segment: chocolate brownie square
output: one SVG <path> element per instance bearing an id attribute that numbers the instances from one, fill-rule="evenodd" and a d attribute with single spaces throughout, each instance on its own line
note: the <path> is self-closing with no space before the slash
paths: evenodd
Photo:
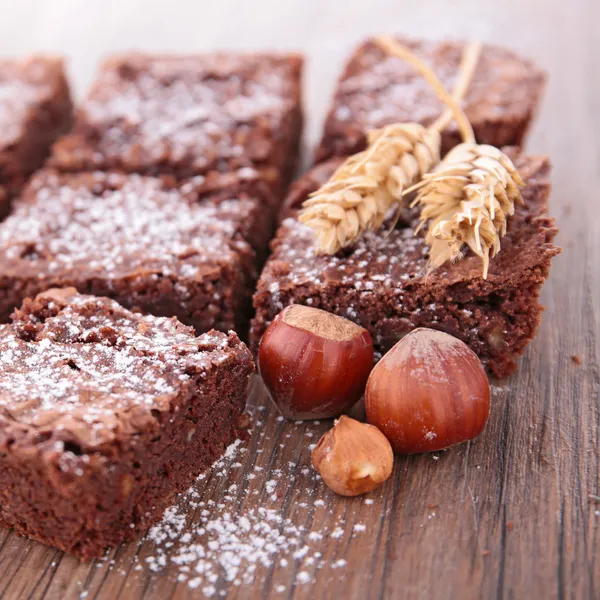
<path id="1" fill-rule="evenodd" d="M 110 299 L 77 295 L 76 289 L 54 289 L 26 302 L 13 316 L 12 324 L 0 325 L 0 523 L 36 540 L 84 558 L 100 556 L 106 548 L 132 538 L 158 520 L 175 495 L 188 487 L 196 476 L 214 462 L 238 435 L 238 421 L 245 407 L 248 383 L 254 366 L 249 351 L 236 335 L 211 332 L 195 338 L 193 330 L 172 319 L 134 314 Z"/>
<path id="2" fill-rule="evenodd" d="M 67 131 L 71 123 L 72 115 L 72 105 L 62 59 L 48 56 L 33 56 L 19 60 L 0 60 L 0 219 L 9 211 L 9 199 L 20 191 L 24 183 L 31 173 L 40 167 L 49 152 L 51 145 L 59 135 Z"/>
<path id="3" fill-rule="evenodd" d="M 334 156 L 348 156 L 364 149 L 367 131 L 397 122 L 417 122 L 428 126 L 440 115 L 444 107 L 426 82 L 414 68 L 400 58 L 390 56 L 370 39 L 358 47 L 348 61 L 336 87 L 333 102 L 326 120 L 322 139 L 316 154 L 316 163 Z M 484 45 L 474 76 L 463 104 L 467 116 L 473 126 L 477 141 L 499 147 L 507 145 L 521 145 L 536 110 L 545 86 L 545 74 L 531 62 L 504 48 Z M 432 67 L 447 89 L 452 89 L 456 79 L 465 42 L 455 41 L 434 42 L 430 41 L 419 41 L 398 37 L 397 39 Z M 442 149 L 444 153 L 461 141 L 454 121 L 442 134 Z"/>
<path id="4" fill-rule="evenodd" d="M 316 256 L 313 231 L 296 220 L 293 215 L 310 193 L 324 183 L 339 163 L 339 158 L 319 165 L 292 186 L 285 210 L 283 222 L 272 244 L 272 253 L 260 278 L 254 300 L 256 312 L 251 331 L 251 343 L 255 351 L 268 324 L 286 306 L 295 303 L 317 307 L 350 319 L 368 329 L 380 356 L 407 333 L 417 327 L 428 327 L 444 331 L 464 341 L 476 352 L 490 372 L 499 377 L 507 376 L 516 369 L 516 360 L 534 336 L 542 309 L 539 300 L 541 287 L 549 273 L 551 258 L 561 251 L 551 243 L 558 231 L 547 213 L 547 200 L 550 189 L 550 164 L 546 158 L 518 157 L 515 164 L 527 182 L 523 191 L 524 203 L 509 220 L 507 235 L 503 238 L 501 251 L 491 262 L 487 281 L 482 278 L 481 258 L 469 253 L 459 262 L 442 266 L 427 276 L 428 248 L 422 234 L 415 236 L 412 230 L 418 222 L 418 213 L 407 210 L 396 227 L 387 235 L 382 231 L 367 234 L 353 246 L 333 256 Z"/>
<path id="5" fill-rule="evenodd" d="M 277 192 L 287 185 L 296 168 L 302 124 L 301 91 L 302 57 L 294 54 L 218 54 L 192 56 L 174 56 L 133 54 L 113 57 L 105 61 L 86 99 L 78 110 L 73 131 L 54 146 L 52 165 L 63 171 L 104 170 L 114 169 L 153 175 L 165 173 L 181 178 L 208 174 L 212 171 L 227 172 L 238 171 L 242 177 L 259 178 L 270 183 Z"/>
<path id="6" fill-rule="evenodd" d="M 12 310 L 24 300 L 52 287 L 74 287 L 83 293 L 113 298 L 128 308 L 160 316 L 175 316 L 201 333 L 211 329 L 244 331 L 248 321 L 253 285 L 258 275 L 259 257 L 265 254 L 272 226 L 261 200 L 244 191 L 230 196 L 227 192 L 212 193 L 204 187 L 206 180 L 178 185 L 173 179 L 111 173 L 60 174 L 46 169 L 32 179 L 10 215 L 0 226 L 0 322 L 6 322 Z"/>

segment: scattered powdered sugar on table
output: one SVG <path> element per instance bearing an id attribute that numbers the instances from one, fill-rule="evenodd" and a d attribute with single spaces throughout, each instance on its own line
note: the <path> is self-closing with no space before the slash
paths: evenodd
<path id="1" fill-rule="evenodd" d="M 502 385 L 498 384 L 491 384 L 490 387 L 491 391 L 495 394 L 500 394 L 508 392 L 510 390 L 510 386 L 506 384 Z"/>
<path id="2" fill-rule="evenodd" d="M 203 501 L 195 486 L 179 496 L 179 502 L 166 511 L 162 521 L 148 531 L 147 539 L 156 544 L 152 556 L 145 558 L 150 570 L 156 572 L 175 568 L 178 582 L 186 582 L 191 589 L 200 589 L 206 597 L 222 595 L 218 590 L 219 579 L 235 586 L 250 584 L 258 577 L 260 568 L 295 568 L 294 585 L 310 584 L 314 579 L 314 570 L 326 566 L 337 569 L 344 568 L 346 560 L 326 561 L 323 555 L 328 544 L 344 536 L 346 531 L 344 519 L 334 517 L 321 529 L 310 528 L 282 515 L 279 507 L 270 507 L 267 502 L 255 508 L 240 508 L 232 493 L 239 492 L 237 484 L 231 484 L 221 502 Z M 212 474 L 223 477 L 229 470 L 242 467 L 240 455 L 246 451 L 239 440 L 228 448 L 224 456 L 213 465 Z M 270 471 L 263 489 L 272 501 L 278 497 L 273 493 L 281 481 L 290 486 L 289 475 L 276 467 Z M 352 536 L 359 535 L 367 529 L 363 523 L 347 527 Z M 311 501 L 316 510 L 324 510 L 325 502 L 319 499 Z M 286 590 L 285 586 L 278 585 L 273 589 L 280 593 Z M 254 426 L 261 427 L 260 420 Z M 246 490 L 246 498 L 252 493 Z"/>

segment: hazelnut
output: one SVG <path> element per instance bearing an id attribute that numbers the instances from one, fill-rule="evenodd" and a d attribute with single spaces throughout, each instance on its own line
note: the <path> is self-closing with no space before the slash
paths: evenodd
<path id="1" fill-rule="evenodd" d="M 346 319 L 316 308 L 299 305 L 292 305 L 280 312 L 267 329 L 261 340 L 258 353 L 258 367 L 271 398 L 285 417 L 296 419 L 321 419 L 339 415 L 353 406 L 363 395 L 367 379 L 373 366 L 374 351 L 371 337 L 367 330 Z"/>
<path id="2" fill-rule="evenodd" d="M 342 415 L 333 428 L 324 434 L 313 451 L 312 456 L 313 466 L 320 474 L 327 486 L 339 495 L 354 496 L 370 492 L 384 483 L 391 475 L 393 464 L 393 453 L 391 445 L 383 434 L 375 427 L 355 420 Z"/>
<path id="3" fill-rule="evenodd" d="M 391 349 L 374 368 L 368 380 L 365 397 L 366 420 L 380 429 L 387 437 L 395 452 L 403 454 L 440 450 L 477 437 L 486 425 L 490 410 L 490 389 L 488 380 L 482 365 L 476 354 L 463 342 L 445 333 L 429 329 L 419 328 L 408 334 Z"/>

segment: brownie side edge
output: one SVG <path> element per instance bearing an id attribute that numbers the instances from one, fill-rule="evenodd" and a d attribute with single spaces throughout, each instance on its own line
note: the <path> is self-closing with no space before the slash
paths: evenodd
<path id="1" fill-rule="evenodd" d="M 157 316 L 177 317 L 182 323 L 193 326 L 198 334 L 205 332 L 213 328 L 223 331 L 239 328 L 246 321 L 249 308 L 245 308 L 250 294 L 250 285 L 241 262 L 236 266 L 224 264 L 214 269 L 214 273 L 201 281 L 176 277 L 158 276 L 154 273 L 140 273 L 133 277 L 123 277 L 111 280 L 98 277 L 31 278 L 14 275 L 0 275 L 0 323 L 8 322 L 10 313 L 25 300 L 54 287 L 75 287 L 80 293 L 114 299 L 127 309 Z"/>

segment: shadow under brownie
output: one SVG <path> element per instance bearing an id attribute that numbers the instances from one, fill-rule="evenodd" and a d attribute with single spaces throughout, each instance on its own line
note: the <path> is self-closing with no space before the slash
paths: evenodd
<path id="1" fill-rule="evenodd" d="M 105 548 L 133 538 L 157 520 L 175 495 L 190 485 L 196 475 L 214 462 L 237 436 L 237 422 L 245 407 L 247 389 L 253 365 L 250 353 L 236 335 L 211 332 L 196 338 L 192 330 L 175 320 L 131 313 L 112 300 L 78 295 L 75 289 L 54 289 L 28 301 L 14 315 L 11 325 L 0 325 L 0 523 L 34 539 L 85 558 L 100 556 Z"/>
<path id="2" fill-rule="evenodd" d="M 42 165 L 49 152 L 51 144 L 70 127 L 72 116 L 72 107 L 69 89 L 65 75 L 63 62 L 60 58 L 39 55 L 17 60 L 0 60 L 0 189 L 0 213 L 0 220 L 9 212 L 9 200 L 18 193 L 31 173 Z"/>
<path id="3" fill-rule="evenodd" d="M 258 54 L 216 53 L 196 56 L 178 56 L 133 54 L 111 57 L 105 61 L 87 97 L 78 109 L 73 131 L 55 144 L 51 165 L 63 171 L 116 170 L 154 175 L 165 173 L 183 179 L 213 172 L 236 172 L 268 182 L 277 193 L 284 191 L 297 166 L 302 125 L 301 84 L 303 61 L 301 55 L 269 53 Z"/>
<path id="4" fill-rule="evenodd" d="M 397 227 L 386 236 L 385 223 L 381 231 L 367 234 L 352 247 L 332 256 L 318 256 L 315 252 L 313 231 L 296 220 L 293 215 L 310 193 L 327 180 L 340 161 L 336 159 L 319 165 L 295 183 L 285 204 L 284 219 L 272 244 L 272 253 L 261 275 L 254 298 L 256 313 L 251 330 L 251 344 L 254 352 L 267 326 L 284 307 L 294 303 L 317 307 L 350 319 L 368 329 L 378 352 L 382 354 L 415 327 L 428 327 L 444 331 L 466 342 L 478 355 L 489 371 L 500 378 L 515 371 L 517 358 L 534 336 L 542 309 L 539 300 L 540 289 L 548 274 L 552 257 L 561 251 L 551 243 L 558 231 L 547 213 L 547 200 L 550 189 L 550 164 L 546 158 L 522 156 L 516 159 L 515 164 L 527 182 L 523 195 L 525 203 L 516 207 L 515 215 L 509 219 L 507 235 L 502 240 L 502 251 L 491 261 L 488 280 L 483 280 L 481 259 L 471 254 L 459 262 L 441 267 L 426 276 L 429 249 L 421 235 L 415 236 L 412 229 L 418 221 L 416 212 L 405 211 Z"/>
<path id="5" fill-rule="evenodd" d="M 0 322 L 6 322 L 12 310 L 24 300 L 52 287 L 75 287 L 82 293 L 114 298 L 128 308 L 160 316 L 176 316 L 186 324 L 194 326 L 198 333 L 212 329 L 245 331 L 250 313 L 251 296 L 261 260 L 265 254 L 272 225 L 261 198 L 242 190 L 235 194 L 207 189 L 205 180 L 178 185 L 171 177 L 156 178 L 112 173 L 60 174 L 47 170 L 37 173 L 16 203 L 11 214 L 0 226 Z"/>
<path id="6" fill-rule="evenodd" d="M 400 122 L 416 122 L 428 126 L 441 114 L 444 107 L 423 77 L 407 62 L 386 53 L 370 39 L 359 46 L 350 57 L 337 84 L 332 104 L 325 122 L 323 136 L 314 162 L 321 162 L 333 156 L 346 156 L 365 149 L 367 131 Z M 474 76 L 463 103 L 464 110 L 473 127 L 477 141 L 498 147 L 511 145 L 520 146 L 537 109 L 545 84 L 546 75 L 531 62 L 504 48 L 484 45 Z M 447 89 L 452 89 L 457 76 L 465 43 L 458 41 L 420 41 L 397 37 L 399 41 L 430 65 Z M 452 122 L 442 133 L 442 148 L 443 154 L 461 141 L 456 123 Z"/>

